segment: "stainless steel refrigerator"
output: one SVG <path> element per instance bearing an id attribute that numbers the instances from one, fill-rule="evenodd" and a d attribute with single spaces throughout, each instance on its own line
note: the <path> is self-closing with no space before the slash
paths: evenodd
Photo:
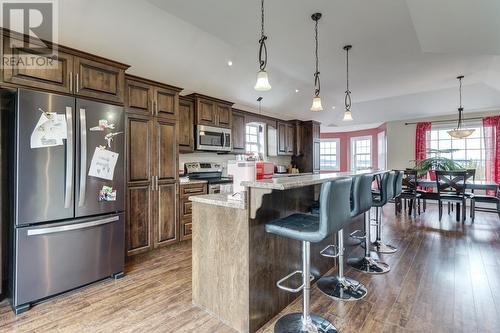
<path id="1" fill-rule="evenodd" d="M 124 173 L 125 135 L 124 112 L 122 107 L 71 97 L 23 89 L 19 89 L 13 94 L 15 109 L 15 122 L 13 190 L 14 194 L 13 213 L 12 304 L 16 314 L 26 310 L 35 302 L 108 277 L 119 277 L 123 274 L 124 262 L 124 230 L 125 184 Z"/>

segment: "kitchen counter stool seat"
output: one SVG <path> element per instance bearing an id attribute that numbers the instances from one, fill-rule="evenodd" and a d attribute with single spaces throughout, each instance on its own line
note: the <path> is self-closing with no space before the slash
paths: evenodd
<path id="1" fill-rule="evenodd" d="M 278 288 L 291 292 L 303 291 L 303 300 L 302 313 L 293 313 L 282 316 L 275 324 L 274 332 L 281 333 L 297 333 L 308 332 L 337 333 L 336 328 L 327 320 L 321 316 L 310 313 L 310 286 L 312 277 L 310 271 L 310 243 L 320 242 L 335 232 L 336 225 L 343 225 L 350 219 L 349 210 L 344 207 L 350 207 L 350 198 L 351 178 L 345 177 L 336 179 L 321 185 L 319 215 L 305 214 L 296 213 L 286 217 L 274 220 L 266 224 L 266 232 L 282 237 L 298 240 L 302 242 L 302 271 L 293 272 L 276 283 Z M 296 274 L 302 274 L 302 285 L 294 289 L 284 285 L 287 279 Z"/>

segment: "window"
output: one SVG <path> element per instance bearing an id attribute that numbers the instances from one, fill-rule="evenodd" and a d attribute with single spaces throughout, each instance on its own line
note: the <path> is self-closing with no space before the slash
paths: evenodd
<path id="1" fill-rule="evenodd" d="M 355 171 L 355 170 L 359 170 L 368 169 L 372 168 L 372 140 L 371 136 L 366 136 L 364 137 L 355 137 L 351 138 L 351 169 Z"/>
<path id="2" fill-rule="evenodd" d="M 340 139 L 322 139 L 320 143 L 320 170 L 331 170 L 336 171 L 340 170 L 340 165 L 339 161 L 340 161 L 339 155 L 340 151 Z"/>
<path id="3" fill-rule="evenodd" d="M 377 141 L 378 161 L 378 169 L 382 170 L 386 169 L 387 161 L 387 154 L 386 152 L 387 148 L 387 144 L 385 132 L 382 131 L 377 134 Z"/>
<path id="4" fill-rule="evenodd" d="M 251 123 L 246 125 L 246 152 L 255 153 L 255 154 L 264 153 L 264 139 L 262 127 L 258 124 L 253 124 Z"/>
<path id="5" fill-rule="evenodd" d="M 476 169 L 476 180 L 485 180 L 485 159 L 484 132 L 482 126 L 479 124 L 472 125 L 470 124 L 466 127 L 475 129 L 474 133 L 469 137 L 461 139 L 452 138 L 447 132 L 452 129 L 453 126 L 448 125 L 436 127 L 433 124 L 433 128 L 431 131 L 429 146 L 430 146 L 429 157 L 434 157 L 439 156 L 450 159 L 459 164 L 465 169 Z"/>

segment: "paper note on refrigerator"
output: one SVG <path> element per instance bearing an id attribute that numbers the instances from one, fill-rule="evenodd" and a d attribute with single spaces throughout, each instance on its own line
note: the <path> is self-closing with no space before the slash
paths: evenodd
<path id="1" fill-rule="evenodd" d="M 115 167 L 118 159 L 119 154 L 100 147 L 96 147 L 92 159 L 88 175 L 99 178 L 109 180 L 113 180 L 113 176 Z"/>
<path id="2" fill-rule="evenodd" d="M 41 115 L 31 135 L 30 144 L 30 148 L 39 148 L 50 147 L 59 145 L 63 145 L 63 139 L 67 139 L 67 133 L 66 120 L 65 115 L 61 114 L 51 113 L 45 113 L 44 111 Z"/>

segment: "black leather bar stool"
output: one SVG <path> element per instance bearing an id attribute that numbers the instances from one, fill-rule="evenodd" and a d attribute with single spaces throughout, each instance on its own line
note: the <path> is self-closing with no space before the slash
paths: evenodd
<path id="1" fill-rule="evenodd" d="M 278 288 L 291 292 L 303 291 L 303 308 L 302 313 L 291 313 L 280 318 L 275 325 L 274 331 L 278 333 L 287 333 L 318 332 L 337 333 L 336 329 L 331 323 L 321 316 L 310 313 L 310 283 L 312 279 L 310 272 L 310 243 L 317 243 L 332 235 L 339 225 L 344 225 L 350 218 L 350 196 L 351 178 L 340 178 L 322 184 L 320 194 L 320 210 L 319 215 L 298 213 L 269 222 L 266 226 L 266 232 L 302 242 L 302 271 L 295 271 L 277 282 Z M 296 274 L 302 274 L 302 285 L 294 289 L 285 286 L 284 282 Z"/>
<path id="2" fill-rule="evenodd" d="M 371 274 L 378 274 L 387 273 L 390 269 L 389 265 L 376 259 L 371 256 L 370 245 L 370 233 L 371 225 L 370 212 L 372 205 L 372 197 L 371 190 L 373 179 L 373 174 L 366 174 L 355 177 L 353 184 L 353 206 L 352 213 L 356 215 L 364 214 L 365 230 L 364 236 L 354 236 L 364 240 L 365 257 L 349 258 L 346 264 L 359 271 Z"/>
<path id="3" fill-rule="evenodd" d="M 394 196 L 394 183 L 396 175 L 394 171 L 390 171 L 383 174 L 380 183 L 380 194 L 373 194 L 373 205 L 376 209 L 376 239 L 371 245 L 371 250 L 376 252 L 389 254 L 397 252 L 397 248 L 391 245 L 388 245 L 382 242 L 381 238 L 382 220 L 382 207 L 386 205 Z"/>
<path id="4" fill-rule="evenodd" d="M 359 300 L 366 296 L 367 292 L 367 288 L 361 283 L 353 279 L 344 276 L 344 236 L 343 229 L 345 225 L 334 225 L 337 230 L 337 251 L 332 254 L 327 250 L 336 246 L 330 245 L 321 252 L 322 256 L 338 258 L 338 276 L 323 276 L 318 280 L 317 285 L 320 290 L 326 295 L 332 298 L 340 300 Z M 351 201 L 350 212 L 351 220 L 346 223 L 347 224 L 352 221 L 352 218 L 364 213 L 360 207 L 371 207 L 371 195 L 363 197 L 360 192 L 360 185 L 364 176 L 360 175 L 352 177 L 351 196 L 350 203 Z M 371 183 L 372 176 L 370 174 L 369 178 Z M 370 187 L 368 187 L 368 193 L 370 193 Z M 363 199 L 367 203 L 361 202 Z"/>

